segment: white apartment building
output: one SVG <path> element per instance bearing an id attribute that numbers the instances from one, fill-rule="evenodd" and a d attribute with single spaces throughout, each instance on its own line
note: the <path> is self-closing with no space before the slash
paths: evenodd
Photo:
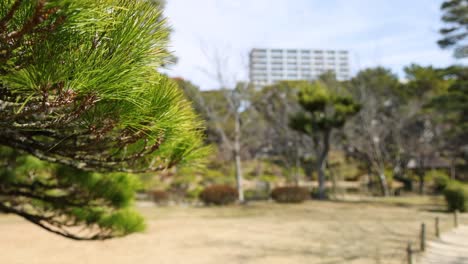
<path id="1" fill-rule="evenodd" d="M 338 80 L 346 80 L 350 78 L 349 52 L 345 50 L 325 50 L 303 49 L 254 49 L 250 51 L 249 60 L 249 73 L 250 81 L 257 87 L 261 87 L 266 85 L 270 85 L 281 80 L 312 80 L 322 73 L 329 71 L 334 71 Z"/>

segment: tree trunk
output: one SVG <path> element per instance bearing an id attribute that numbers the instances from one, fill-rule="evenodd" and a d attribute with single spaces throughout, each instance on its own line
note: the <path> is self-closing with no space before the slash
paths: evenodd
<path id="1" fill-rule="evenodd" d="M 425 181 L 424 180 L 424 174 L 418 174 L 419 180 L 419 194 L 422 195 L 424 194 Z"/>
<path id="2" fill-rule="evenodd" d="M 295 185 L 298 186 L 299 186 L 300 178 L 299 174 L 300 162 L 300 151 L 298 147 L 297 140 L 296 138 L 295 147 L 296 145 L 295 166 L 295 173 L 294 177 Z"/>
<path id="3" fill-rule="evenodd" d="M 382 192 L 382 194 L 386 197 L 390 195 L 390 193 L 388 185 L 385 174 L 383 171 L 380 171 L 378 177 L 379 175 L 379 181 L 381 186 Z"/>
<path id="4" fill-rule="evenodd" d="M 318 183 L 319 187 L 318 194 L 318 199 L 322 200 L 326 199 L 325 176 L 326 178 L 325 172 L 326 162 L 329 150 L 330 141 L 330 137 L 331 131 L 325 131 L 323 137 L 323 148 L 319 156 L 317 161 Z"/>
<path id="5" fill-rule="evenodd" d="M 372 169 L 370 164 L 368 164 L 367 167 L 367 192 L 370 193 L 371 193 L 374 188 L 374 182 Z"/>
<path id="6" fill-rule="evenodd" d="M 425 181 L 424 180 L 425 169 L 424 156 L 419 159 L 419 168 L 417 168 L 417 175 L 419 179 L 419 194 L 422 195 L 424 194 Z"/>
<path id="7" fill-rule="evenodd" d="M 241 160 L 240 153 L 240 118 L 239 113 L 235 113 L 235 131 L 234 150 L 235 168 L 236 180 L 238 195 L 239 202 L 244 203 L 243 181 L 242 170 Z"/>
<path id="8" fill-rule="evenodd" d="M 450 175 L 452 180 L 456 180 L 456 169 L 455 160 L 456 160 L 455 156 L 453 157 L 452 157 L 450 165 Z"/>
<path id="9" fill-rule="evenodd" d="M 425 181 L 424 176 L 424 170 L 422 168 L 418 168 L 420 169 L 417 169 L 417 174 L 419 181 L 419 186 L 418 191 L 419 189 L 419 194 L 422 195 L 424 194 Z"/>
<path id="10" fill-rule="evenodd" d="M 318 168 L 318 183 L 319 187 L 318 192 L 318 198 L 319 200 L 323 200 L 326 198 L 325 191 L 325 174 L 324 170 L 325 164 L 323 161 L 319 161 Z"/>
<path id="11" fill-rule="evenodd" d="M 327 159 L 325 163 L 326 165 L 327 170 L 328 168 L 329 177 L 329 181 L 331 180 L 332 185 L 331 189 L 329 193 L 332 198 L 336 198 L 338 194 L 338 187 L 336 175 L 334 171 L 330 168 L 330 165 Z"/>

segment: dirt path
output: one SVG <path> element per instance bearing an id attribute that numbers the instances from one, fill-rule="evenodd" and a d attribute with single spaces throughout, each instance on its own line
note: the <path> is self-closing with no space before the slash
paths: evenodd
<path id="1" fill-rule="evenodd" d="M 468 264 L 468 226 L 463 226 L 443 234 L 439 240 L 431 241 L 428 246 L 427 250 L 425 254 L 421 260 L 421 264 Z"/>
<path id="2" fill-rule="evenodd" d="M 271 203 L 259 203 L 241 207 L 237 206 L 218 208 L 167 207 L 163 208 L 150 207 L 140 208 L 147 219 L 148 229 L 145 233 L 131 235 L 124 238 L 98 242 L 77 242 L 62 238 L 44 231 L 18 217 L 0 216 L 0 263 L 11 264 L 151 264 L 187 264 L 238 264 L 263 264 L 341 263 L 354 264 L 399 264 L 404 262 L 406 243 L 411 240 L 416 244 L 420 222 L 425 219 L 432 219 L 436 216 L 441 217 L 441 223 L 451 224 L 450 215 L 400 206 L 386 206 L 361 203 L 310 202 L 294 205 L 282 205 Z"/>

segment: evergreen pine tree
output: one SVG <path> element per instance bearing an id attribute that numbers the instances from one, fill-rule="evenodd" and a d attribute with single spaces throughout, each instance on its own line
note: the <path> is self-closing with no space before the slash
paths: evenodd
<path id="1" fill-rule="evenodd" d="M 333 91 L 331 87 L 327 87 L 325 83 L 321 81 L 315 81 L 314 83 L 304 82 L 300 83 L 299 102 L 303 109 L 303 111 L 296 114 L 291 120 L 291 127 L 296 130 L 311 137 L 314 143 L 314 147 L 316 152 L 316 159 L 315 163 L 318 176 L 319 187 L 318 194 L 319 199 L 325 199 L 325 171 L 326 163 L 330 147 L 330 142 L 332 131 L 339 128 L 343 127 L 347 119 L 355 114 L 359 111 L 360 107 L 351 97 L 345 96 L 337 91 Z"/>
<path id="2" fill-rule="evenodd" d="M 439 46 L 443 48 L 450 48 L 454 47 L 455 49 L 454 55 L 459 58 L 468 57 L 468 45 L 466 39 L 468 36 L 468 0 L 447 0 L 442 3 L 441 8 L 442 13 L 443 11 L 442 21 L 446 24 L 444 28 L 440 29 L 442 37 L 438 42 Z"/>
<path id="3" fill-rule="evenodd" d="M 131 173 L 163 170 L 176 164 L 188 162 L 202 153 L 201 124 L 176 84 L 157 71 L 171 58 L 167 48 L 169 30 L 157 1 L 136 0 L 5 0 L 0 2 L 0 161 L 0 211 L 16 214 L 49 231 L 74 239 L 105 239 L 142 230 L 144 225 L 141 217 L 128 209 L 138 185 Z"/>

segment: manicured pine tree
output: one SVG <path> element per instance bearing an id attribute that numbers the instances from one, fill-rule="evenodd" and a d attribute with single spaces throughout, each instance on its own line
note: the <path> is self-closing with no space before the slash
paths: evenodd
<path id="1" fill-rule="evenodd" d="M 299 84 L 300 91 L 298 96 L 300 104 L 304 110 L 292 117 L 290 125 L 293 129 L 305 134 L 311 137 L 313 141 L 316 154 L 315 161 L 315 166 L 317 171 L 319 187 L 318 192 L 319 199 L 325 199 L 325 169 L 328 155 L 330 148 L 330 141 L 333 129 L 338 129 L 344 126 L 346 120 L 358 112 L 361 107 L 350 97 L 346 96 L 334 91 L 323 82 L 319 81 L 312 82 L 314 83 L 304 82 Z"/>

